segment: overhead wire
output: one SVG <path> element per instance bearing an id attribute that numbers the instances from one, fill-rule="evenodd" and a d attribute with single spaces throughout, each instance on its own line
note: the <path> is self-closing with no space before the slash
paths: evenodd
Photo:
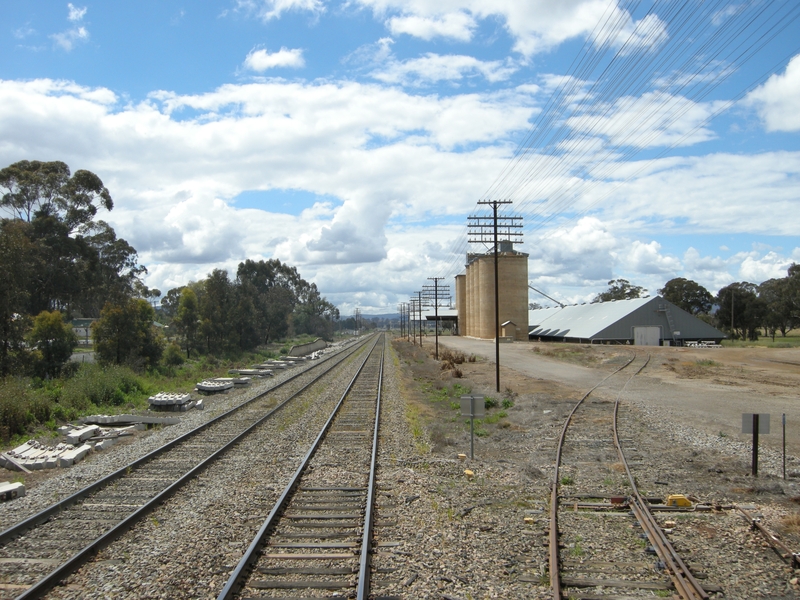
<path id="1" fill-rule="evenodd" d="M 800 16 L 800 5 L 793 2 L 750 1 L 720 18 L 726 2 L 689 2 L 669 0 L 654 2 L 636 24 L 634 12 L 641 2 L 628 2 L 624 11 L 613 1 L 608 4 L 604 16 L 584 43 L 581 55 L 574 62 L 507 163 L 481 197 L 519 199 L 518 212 L 527 220 L 526 233 L 539 231 L 619 170 L 637 155 L 654 146 L 684 116 Z M 694 127 L 664 146 L 652 161 L 684 143 L 736 101 L 732 100 L 709 112 Z M 446 268 L 448 276 L 455 271 L 468 246 L 465 233 L 453 241 L 453 261 Z M 633 24 L 631 32 L 604 66 L 602 61 L 628 21 Z M 647 167 L 643 166 L 588 206 L 593 207 Z M 667 41 L 655 52 L 636 50 L 658 46 L 664 32 L 657 24 L 669 25 Z M 716 29 L 699 42 L 695 39 L 716 18 Z M 547 195 L 553 180 L 566 180 L 557 192 Z M 620 116 L 620 102 L 631 102 L 634 110 Z M 602 65 L 600 73 L 586 86 L 593 71 Z M 637 31 L 650 18 L 649 31 Z M 734 95 L 739 99 L 757 83 Z M 655 81 L 654 77 L 665 71 L 670 74 Z M 611 118 L 617 119 L 612 129 L 606 125 Z M 692 52 L 685 52 L 687 46 L 695 46 Z M 772 71 L 757 79 L 763 81 Z"/>

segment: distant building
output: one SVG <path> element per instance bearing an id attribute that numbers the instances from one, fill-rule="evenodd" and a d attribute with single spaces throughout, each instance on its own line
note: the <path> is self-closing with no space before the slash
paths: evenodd
<path id="1" fill-rule="evenodd" d="M 71 320 L 71 328 L 78 338 L 79 345 L 84 345 L 88 346 L 92 344 L 91 325 L 98 319 L 90 318 L 77 318 Z"/>
<path id="2" fill-rule="evenodd" d="M 553 308 L 529 310 L 529 338 L 550 341 L 589 343 L 628 343 L 638 345 L 681 345 L 689 341 L 706 341 L 719 343 L 725 336 L 722 332 L 659 296 Z"/>

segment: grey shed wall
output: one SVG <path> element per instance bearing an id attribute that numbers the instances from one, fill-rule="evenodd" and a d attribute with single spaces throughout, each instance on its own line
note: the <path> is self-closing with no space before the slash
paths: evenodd
<path id="1" fill-rule="evenodd" d="M 655 296 L 651 301 L 629 313 L 607 327 L 597 332 L 591 339 L 606 340 L 633 340 L 633 327 L 648 326 L 661 326 L 661 339 L 672 340 L 673 336 L 665 312 L 659 311 L 659 307 L 668 306 L 676 329 L 681 332 L 677 339 L 688 340 L 720 340 L 724 337 L 723 333 L 661 297 Z"/>

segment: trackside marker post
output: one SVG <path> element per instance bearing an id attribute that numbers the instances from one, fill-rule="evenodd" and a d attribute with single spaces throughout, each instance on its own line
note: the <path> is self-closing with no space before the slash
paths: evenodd
<path id="1" fill-rule="evenodd" d="M 758 446 L 759 434 L 770 434 L 770 414 L 746 413 L 742 413 L 742 434 L 752 433 L 753 437 L 752 462 L 752 477 L 758 477 Z"/>
<path id="2" fill-rule="evenodd" d="M 485 402 L 483 396 L 469 395 L 460 396 L 461 412 L 461 416 L 466 416 L 470 417 L 470 459 L 474 459 L 474 418 L 477 417 L 479 418 L 485 416 Z"/>

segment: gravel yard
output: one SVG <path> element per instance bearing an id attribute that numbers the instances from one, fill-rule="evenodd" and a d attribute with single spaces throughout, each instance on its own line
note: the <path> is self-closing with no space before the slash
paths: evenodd
<path id="1" fill-rule="evenodd" d="M 394 342 L 402 364 L 400 386 L 405 402 L 407 436 L 383 472 L 386 499 L 399 506 L 397 525 L 379 533 L 382 539 L 403 538 L 402 551 L 378 558 L 401 568 L 395 582 L 382 591 L 407 597 L 446 598 L 549 598 L 547 563 L 548 496 L 557 436 L 568 412 L 583 393 L 631 355 L 631 347 L 557 348 L 543 344 L 511 344 L 502 346 L 501 369 L 501 394 L 495 393 L 494 344 L 460 338 L 440 338 L 440 343 L 479 358 L 456 366 L 463 376 L 455 378 L 429 357 L 433 344 L 426 344 L 426 352 L 403 341 Z M 797 350 L 751 351 L 714 350 L 712 354 L 673 348 L 656 348 L 651 365 L 625 389 L 620 418 L 621 437 L 641 490 L 647 495 L 684 494 L 703 501 L 754 506 L 768 528 L 780 534 L 790 547 L 800 549 L 798 530 L 789 519 L 797 515 L 800 486 L 797 478 L 780 479 L 780 412 L 786 412 L 789 423 L 800 423 L 796 395 L 800 378 L 800 354 Z M 797 576 L 734 511 L 680 514 L 672 539 L 691 567 L 724 592 L 718 598 L 800 598 Z M 654 574 L 653 561 L 633 537 L 620 546 L 619 528 L 608 524 L 620 520 L 635 528 L 628 517 L 611 514 L 578 513 L 561 523 L 562 539 L 571 562 L 598 566 L 603 562 L 625 560 Z M 452 403 L 465 390 L 497 398 L 499 404 L 477 428 L 482 434 L 475 439 L 475 460 L 458 460 L 458 453 L 469 454 L 469 426 Z M 758 480 L 750 477 L 750 440 L 738 432 L 743 407 L 773 414 L 773 434 L 763 437 Z M 602 450 L 591 456 L 606 485 L 576 480 L 569 493 L 626 494 L 616 456 Z M 800 470 L 796 454 L 798 431 L 787 433 L 790 451 L 787 471 Z M 602 388 L 592 397 L 611 406 L 619 387 Z M 625 591 L 626 597 L 656 597 L 654 592 Z M 638 563 L 630 559 L 632 544 L 639 555 Z M 513 406 L 503 409 L 502 399 L 512 400 Z M 465 468 L 475 472 L 472 480 L 464 475 Z"/>

